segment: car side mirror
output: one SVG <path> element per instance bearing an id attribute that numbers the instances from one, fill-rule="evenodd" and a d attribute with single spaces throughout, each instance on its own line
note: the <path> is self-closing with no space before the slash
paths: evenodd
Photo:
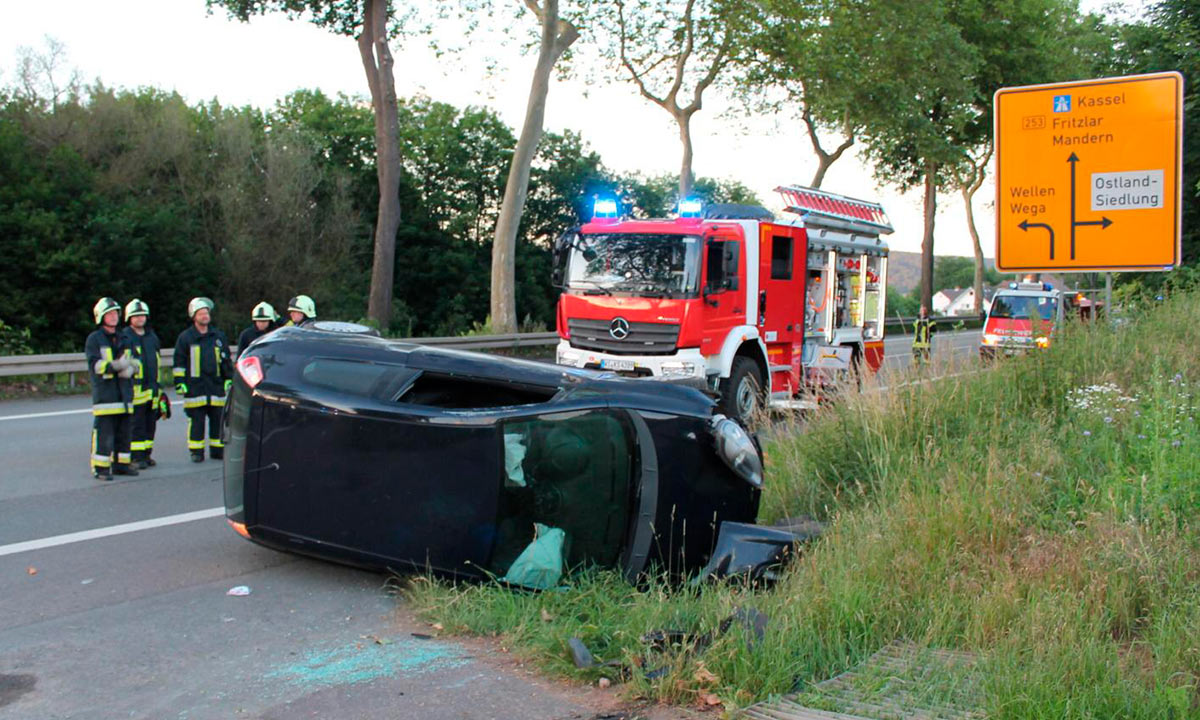
<path id="1" fill-rule="evenodd" d="M 577 246 L 579 242 L 579 235 L 574 229 L 563 233 L 554 241 L 552 252 L 551 285 L 558 288 L 564 288 L 567 269 L 571 249 Z M 590 251 L 594 259 L 595 252 L 590 249 L 584 251 L 584 258 L 590 261 L 587 255 Z"/>

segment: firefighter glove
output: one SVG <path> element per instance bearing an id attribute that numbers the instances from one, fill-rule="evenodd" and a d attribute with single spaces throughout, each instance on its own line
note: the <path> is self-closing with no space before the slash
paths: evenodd
<path id="1" fill-rule="evenodd" d="M 224 381 L 224 391 L 227 396 L 232 385 L 232 380 L 228 379 Z"/>
<path id="2" fill-rule="evenodd" d="M 171 415 L 171 405 L 169 399 L 163 394 L 157 395 L 156 408 L 160 419 L 169 419 Z"/>
<path id="3" fill-rule="evenodd" d="M 182 397 L 186 395 L 188 391 L 187 385 L 184 383 L 178 383 L 175 387 L 176 393 Z"/>

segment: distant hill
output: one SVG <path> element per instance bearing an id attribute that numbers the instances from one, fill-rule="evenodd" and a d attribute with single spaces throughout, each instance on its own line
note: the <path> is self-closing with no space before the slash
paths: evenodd
<path id="1" fill-rule="evenodd" d="M 921 272 L 920 267 L 921 253 L 892 251 L 889 253 L 888 274 L 888 285 L 903 293 L 907 293 L 920 283 Z M 985 268 L 995 267 L 992 259 L 985 258 Z"/>

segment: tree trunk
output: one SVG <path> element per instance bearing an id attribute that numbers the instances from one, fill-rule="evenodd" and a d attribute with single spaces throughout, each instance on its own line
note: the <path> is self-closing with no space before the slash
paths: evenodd
<path id="1" fill-rule="evenodd" d="M 692 170 L 693 150 L 690 126 L 691 113 L 682 112 L 675 114 L 675 119 L 678 125 L 682 149 L 682 156 L 679 180 L 679 199 L 683 200 L 691 195 L 694 183 L 694 178 Z"/>
<path id="2" fill-rule="evenodd" d="M 934 229 L 936 209 L 937 175 L 938 167 L 936 162 L 928 161 L 926 164 L 924 190 L 924 232 L 922 244 L 921 281 L 921 303 L 932 315 L 933 274 L 934 258 Z"/>
<path id="3" fill-rule="evenodd" d="M 515 261 L 516 239 L 527 195 L 531 165 L 543 132 L 544 115 L 551 73 L 558 59 L 579 35 L 571 23 L 563 23 L 561 35 L 556 0 L 545 0 L 539 19 L 542 29 L 539 53 L 530 89 L 525 120 L 513 156 L 493 241 L 491 278 L 490 314 L 493 331 L 502 334 L 517 332 L 517 317 L 515 295 Z"/>
<path id="4" fill-rule="evenodd" d="M 966 219 L 969 233 L 973 242 L 973 246 L 975 262 L 973 283 L 974 297 L 974 315 L 982 315 L 983 289 L 984 259 L 980 239 L 975 223 L 972 204 L 974 191 L 971 187 L 963 186 L 962 193 L 966 211 Z"/>
<path id="5" fill-rule="evenodd" d="M 810 187 L 819 189 L 829 168 L 833 162 L 828 155 L 818 155 L 819 165 L 810 183 Z"/>
<path id="6" fill-rule="evenodd" d="M 961 174 L 956 174 L 956 179 L 962 193 L 965 207 L 968 230 L 973 242 L 975 261 L 973 284 L 974 296 L 974 315 L 983 315 L 983 291 L 984 259 L 973 211 L 973 197 L 982 185 L 986 177 L 988 165 L 993 152 L 993 145 L 989 140 L 982 156 L 977 159 L 971 158 L 971 174 L 964 180 Z"/>
<path id="7" fill-rule="evenodd" d="M 817 130 L 817 125 L 807 105 L 803 105 L 802 118 L 805 124 L 806 131 L 814 151 L 818 158 L 818 167 L 810 184 L 812 188 L 820 188 L 828 170 L 856 141 L 856 135 L 846 124 L 846 139 L 831 153 L 825 150 L 821 143 Z"/>
<path id="8" fill-rule="evenodd" d="M 393 71 L 394 61 L 387 44 L 387 0 L 364 0 L 364 14 L 363 31 L 357 40 L 371 95 L 375 121 L 376 163 L 379 192 L 378 212 L 374 241 L 374 254 L 367 315 L 382 330 L 387 331 L 391 319 L 395 256 L 395 240 L 400 221 L 399 197 L 400 165 L 398 133 L 398 110 Z"/>

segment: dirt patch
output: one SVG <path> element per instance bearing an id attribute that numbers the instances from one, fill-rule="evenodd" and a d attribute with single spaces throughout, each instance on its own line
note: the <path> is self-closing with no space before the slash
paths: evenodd
<path id="1" fill-rule="evenodd" d="M 13 703 L 33 690 L 37 683 L 36 675 L 28 674 L 0 674 L 0 707 L 4 707 Z"/>

